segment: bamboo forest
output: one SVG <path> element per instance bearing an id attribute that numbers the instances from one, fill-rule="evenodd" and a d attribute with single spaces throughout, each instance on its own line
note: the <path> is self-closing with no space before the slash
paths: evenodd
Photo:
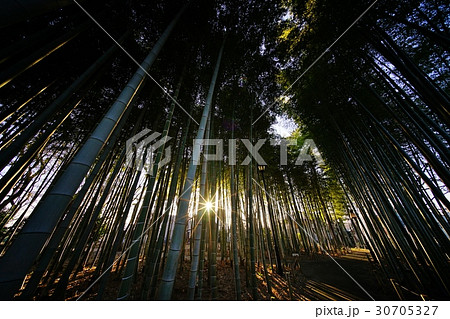
<path id="1" fill-rule="evenodd" d="M 450 300 L 450 7 L 445 0 L 157 0 L 153 1 L 1 0 L 0 9 L 0 300 L 44 301 L 197 300 L 397 301 Z"/>

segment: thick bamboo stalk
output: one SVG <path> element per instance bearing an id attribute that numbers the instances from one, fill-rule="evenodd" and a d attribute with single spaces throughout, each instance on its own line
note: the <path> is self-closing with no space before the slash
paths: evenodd
<path id="1" fill-rule="evenodd" d="M 172 239 L 161 283 L 158 294 L 158 299 L 163 300 L 170 300 L 172 293 L 174 282 L 182 247 L 186 224 L 187 212 L 192 191 L 192 187 L 194 180 L 196 171 L 200 156 L 199 152 L 194 152 L 195 156 L 192 156 L 189 167 L 184 187 L 177 212 Z M 222 57 L 224 47 L 224 43 L 219 52 L 215 68 L 201 120 L 194 147 L 199 150 L 201 141 L 204 137 L 207 119 L 210 112 L 213 96 L 216 82 Z"/>
<path id="2" fill-rule="evenodd" d="M 154 185 L 157 175 L 159 165 L 162 158 L 165 147 L 164 143 L 158 148 L 155 161 L 153 165 L 150 169 L 150 175 L 141 210 L 140 210 L 133 236 L 132 246 L 127 257 L 127 263 L 118 294 L 117 300 L 124 300 L 129 297 L 135 272 L 138 266 L 139 251 L 140 251 L 145 222 L 148 218 L 152 207 L 151 201 L 152 197 L 155 198 L 156 194 L 154 191 Z M 168 138 L 168 134 L 175 106 L 175 102 L 172 102 L 168 116 L 166 120 L 161 138 L 165 142 L 166 142 Z M 181 80 L 177 88 L 176 97 L 178 95 L 182 80 Z"/>
<path id="3" fill-rule="evenodd" d="M 129 105 L 131 99 L 145 77 L 144 70 L 148 70 L 155 60 L 180 16 L 181 11 L 167 28 L 150 53 L 136 72 L 118 98 L 72 161 L 47 196 L 34 211 L 14 242 L 0 261 L 0 299 L 11 299 L 17 291 L 35 259 L 41 251 L 79 186 L 94 162 L 98 154 L 104 146 L 115 126 Z"/>

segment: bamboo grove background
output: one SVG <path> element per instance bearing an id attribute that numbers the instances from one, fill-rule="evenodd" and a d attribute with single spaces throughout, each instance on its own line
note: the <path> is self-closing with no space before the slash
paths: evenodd
<path id="1" fill-rule="evenodd" d="M 409 291 L 424 298 L 444 299 L 449 297 L 449 107 L 449 9 L 443 0 L 379 1 L 316 64 L 315 59 L 372 3 L 368 1 L 191 1 L 188 6 L 176 1 L 97 1 L 81 2 L 88 12 L 140 63 L 140 68 L 72 1 L 23 1 L 21 8 L 8 1 L 0 3 L 2 44 L 0 52 L 0 299 L 66 299 L 68 284 L 84 271 L 90 270 L 89 297 L 102 300 L 113 278 L 122 278 L 115 299 L 170 300 L 179 268 L 190 267 L 186 300 L 201 299 L 207 285 L 210 299 L 218 299 L 217 261 L 232 260 L 236 300 L 241 300 L 241 272 L 242 268 L 253 299 L 259 299 L 256 282 L 258 272 L 271 295 L 270 272 L 283 276 L 291 269 L 292 256 L 343 255 L 353 247 L 366 248 L 382 279 L 392 284 L 389 289 Z M 261 173 L 254 161 L 247 165 L 228 165 L 227 154 L 224 162 L 208 162 L 194 152 L 193 138 L 252 139 L 275 138 L 270 128 L 277 114 L 287 113 L 300 125 L 290 138 L 298 144 L 289 148 L 289 162 L 279 165 L 279 147 L 266 144 L 259 150 L 269 165 Z M 135 164 L 136 152 L 127 152 L 126 141 L 146 128 L 161 133 L 161 138 L 172 138 L 155 152 L 154 165 L 145 171 Z M 314 139 L 325 163 L 315 161 L 294 165 L 305 139 Z M 250 154 L 239 141 L 236 163 L 241 163 Z M 173 151 L 169 164 L 158 168 L 168 146 Z M 295 81 L 312 62 L 314 67 Z M 276 100 L 273 110 L 263 113 Z M 213 152 L 205 146 L 202 153 Z"/>

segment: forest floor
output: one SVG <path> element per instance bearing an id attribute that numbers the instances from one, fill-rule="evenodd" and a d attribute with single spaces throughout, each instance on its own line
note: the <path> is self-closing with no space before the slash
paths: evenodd
<path id="1" fill-rule="evenodd" d="M 268 294 L 263 267 L 257 267 L 257 284 L 258 300 L 372 300 L 399 300 L 388 287 L 387 283 L 380 283 L 366 256 L 368 251 L 354 249 L 348 254 L 331 258 L 325 255 L 317 255 L 313 257 L 301 256 L 298 260 L 299 265 L 291 269 L 285 267 L 285 273 L 282 277 L 268 268 L 268 274 L 272 287 L 272 294 Z M 233 268 L 229 260 L 217 263 L 217 300 L 236 300 Z M 174 289 L 173 300 L 185 300 L 188 289 L 187 285 L 189 273 L 189 265 L 186 265 L 178 276 Z M 249 283 L 250 279 L 246 277 L 245 269 L 242 264 L 240 269 L 242 300 L 253 300 Z M 203 300 L 211 300 L 210 290 L 206 282 L 203 291 Z M 364 288 L 362 290 L 357 284 Z"/>
<path id="2" fill-rule="evenodd" d="M 367 250 L 352 249 L 350 253 L 332 258 L 325 255 L 317 255 L 313 257 L 301 256 L 297 260 L 299 265 L 295 265 L 291 270 L 286 265 L 284 276 L 280 276 L 268 268 L 267 274 L 271 281 L 272 294 L 268 292 L 262 265 L 258 266 L 256 271 L 258 300 L 372 300 L 399 300 L 387 283 L 381 281 L 367 258 Z M 229 260 L 217 261 L 217 300 L 236 300 L 234 274 L 232 264 Z M 173 293 L 173 300 L 186 300 L 188 292 L 188 284 L 190 269 L 190 261 L 186 259 L 177 276 Z M 91 281 L 91 273 L 87 271 L 72 281 L 66 294 L 68 300 L 75 300 Z M 240 265 L 242 300 L 253 300 L 250 285 L 250 278 L 246 276 L 244 265 Z M 120 284 L 120 279 L 113 275 L 108 288 L 105 293 L 104 300 L 115 300 Z M 206 279 L 202 292 L 202 300 L 212 300 L 211 290 Z M 139 300 L 138 286 L 132 293 L 131 300 Z M 82 300 L 95 300 L 95 293 L 87 293 Z"/>

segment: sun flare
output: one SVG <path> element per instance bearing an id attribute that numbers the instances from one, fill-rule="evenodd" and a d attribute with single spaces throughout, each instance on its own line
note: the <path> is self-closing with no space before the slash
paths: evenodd
<path id="1" fill-rule="evenodd" d="M 205 204 L 205 207 L 207 211 L 209 211 L 213 209 L 213 203 L 209 201 L 208 200 Z"/>

